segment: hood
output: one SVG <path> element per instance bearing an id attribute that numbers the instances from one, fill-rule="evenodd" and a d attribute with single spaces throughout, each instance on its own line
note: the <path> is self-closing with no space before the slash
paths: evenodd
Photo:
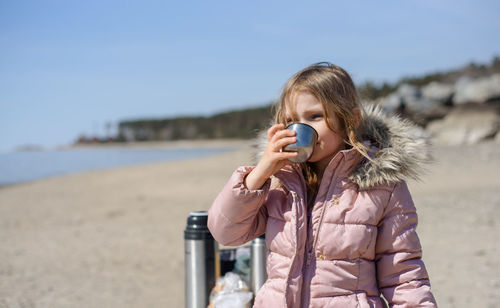
<path id="1" fill-rule="evenodd" d="M 370 154 L 371 160 L 365 159 L 360 163 L 349 178 L 361 188 L 366 188 L 405 181 L 410 179 L 418 180 L 425 170 L 426 165 L 432 161 L 429 138 L 425 131 L 408 120 L 392 114 L 387 114 L 378 106 L 372 104 L 363 106 L 364 111 L 361 136 L 363 141 L 368 143 L 371 150 Z M 267 130 L 260 133 L 256 140 L 257 153 L 255 164 L 259 160 L 267 144 Z"/>
<path id="2" fill-rule="evenodd" d="M 362 133 L 362 139 L 370 142 L 373 152 L 371 156 L 371 160 L 366 159 L 353 173 L 349 178 L 362 188 L 372 187 L 374 186 L 405 181 L 411 179 L 418 180 L 425 169 L 425 166 L 432 161 L 430 150 L 429 138 L 425 131 L 408 120 L 393 114 L 389 115 L 382 111 L 380 107 L 373 105 L 364 105 L 364 111 Z"/>

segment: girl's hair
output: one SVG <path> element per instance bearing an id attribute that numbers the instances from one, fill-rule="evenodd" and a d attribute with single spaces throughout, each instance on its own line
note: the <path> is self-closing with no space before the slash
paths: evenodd
<path id="1" fill-rule="evenodd" d="M 356 88 L 351 78 L 347 72 L 339 66 L 326 62 L 320 62 L 307 67 L 303 69 L 291 77 L 284 86 L 275 114 L 275 122 L 287 125 L 287 106 L 290 106 L 291 101 L 296 93 L 300 91 L 304 91 L 313 95 L 317 100 L 321 102 L 327 125 L 332 131 L 344 135 L 345 142 L 348 146 L 356 148 L 366 158 L 370 159 L 368 154 L 369 150 L 362 142 L 360 134 L 361 119 L 364 113 L 358 97 Z M 311 203 L 315 196 L 317 191 L 318 181 L 317 176 L 309 164 L 305 163 L 303 166 L 303 170 L 306 180 L 308 191 L 308 203 Z M 339 120 L 341 127 L 341 131 L 336 130 L 333 122 L 334 116 Z M 355 109 L 359 109 L 359 113 L 356 113 Z"/>

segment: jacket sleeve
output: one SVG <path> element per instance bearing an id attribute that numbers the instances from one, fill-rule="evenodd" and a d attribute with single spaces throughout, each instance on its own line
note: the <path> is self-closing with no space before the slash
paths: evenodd
<path id="1" fill-rule="evenodd" d="M 416 232 L 417 222 L 417 213 L 407 186 L 404 182 L 396 185 L 385 209 L 383 219 L 379 222 L 376 249 L 376 258 L 378 286 L 391 307 L 438 307 L 431 292 L 429 278 L 422 259 L 422 251 L 419 239 Z"/>
<path id="2" fill-rule="evenodd" d="M 244 181 L 245 177 L 254 167 L 239 167 L 233 174 L 222 190 L 216 198 L 208 212 L 208 228 L 216 240 L 222 245 L 235 246 L 241 245 L 265 233 L 267 218 L 267 210 L 264 205 L 269 191 L 270 183 L 269 179 L 260 190 L 250 190 L 245 186 Z"/>

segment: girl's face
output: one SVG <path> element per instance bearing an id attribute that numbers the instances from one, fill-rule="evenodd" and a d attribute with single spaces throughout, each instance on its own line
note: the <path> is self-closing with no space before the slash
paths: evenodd
<path id="1" fill-rule="evenodd" d="M 299 122 L 307 124 L 315 128 L 318 134 L 318 139 L 312 156 L 309 160 L 318 170 L 323 171 L 329 163 L 332 158 L 340 151 L 345 149 L 345 137 L 339 121 L 335 115 L 329 119 L 334 128 L 338 133 L 334 132 L 328 127 L 326 117 L 323 111 L 323 107 L 320 101 L 316 99 L 313 95 L 305 91 L 298 91 L 294 93 L 286 111 L 287 119 L 287 123 L 295 122 Z"/>

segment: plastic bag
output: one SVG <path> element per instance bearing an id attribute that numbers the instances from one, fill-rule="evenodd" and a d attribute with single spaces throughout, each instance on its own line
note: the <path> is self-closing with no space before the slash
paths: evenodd
<path id="1" fill-rule="evenodd" d="M 234 267 L 233 272 L 237 273 L 247 284 L 250 282 L 250 262 L 251 262 L 250 258 L 251 250 L 250 252 L 250 247 L 238 247 L 236 250 L 236 255 Z"/>
<path id="2" fill-rule="evenodd" d="M 210 295 L 210 303 L 209 308 L 246 308 L 248 303 L 250 302 L 253 296 L 252 292 L 248 292 L 248 287 L 241 277 L 237 274 L 232 272 L 227 272 L 224 277 L 219 277 Z"/>

